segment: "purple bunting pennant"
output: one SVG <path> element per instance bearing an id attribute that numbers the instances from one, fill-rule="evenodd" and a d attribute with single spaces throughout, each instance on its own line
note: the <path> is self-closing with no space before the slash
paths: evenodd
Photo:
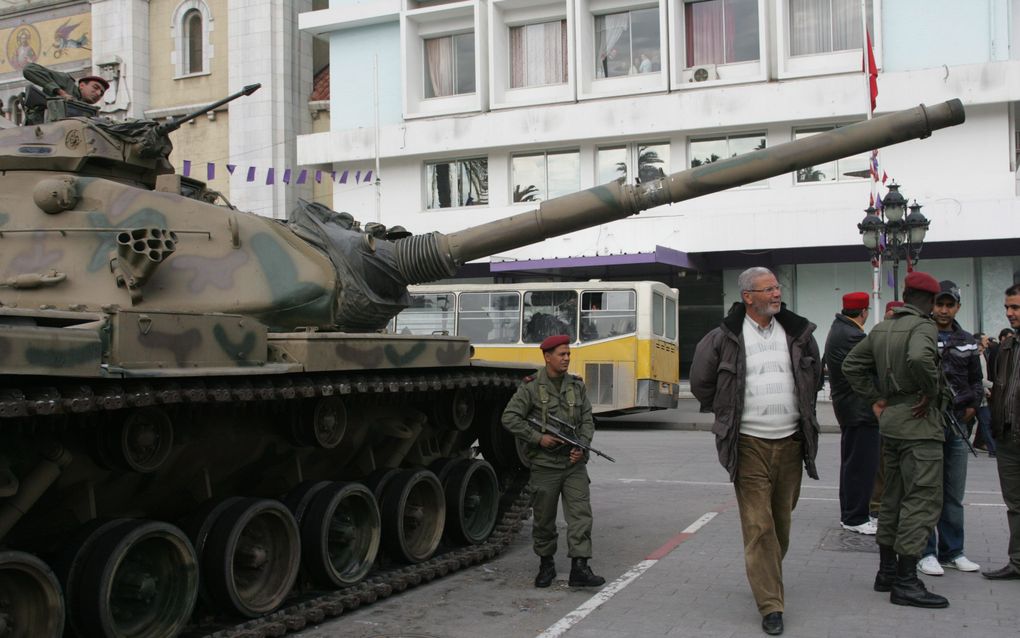
<path id="1" fill-rule="evenodd" d="M 275 173 L 274 168 L 271 167 L 267 169 L 267 174 L 265 184 L 270 185 L 274 184 Z"/>
<path id="2" fill-rule="evenodd" d="M 191 165 L 191 160 L 184 160 L 183 165 L 182 174 L 186 177 L 190 177 Z"/>
<path id="3" fill-rule="evenodd" d="M 372 176 L 373 172 L 372 170 L 368 170 L 365 174 L 363 181 L 363 182 L 367 183 L 371 181 Z"/>
<path id="4" fill-rule="evenodd" d="M 335 171 L 331 171 L 330 173 L 331 181 L 335 182 L 336 180 L 336 173 Z"/>
<path id="5" fill-rule="evenodd" d="M 286 184 L 290 184 L 291 173 L 291 169 L 288 168 L 284 170 L 284 175 L 283 173 L 282 181 Z"/>
<path id="6" fill-rule="evenodd" d="M 246 180 L 248 182 L 255 182 L 255 175 L 256 167 L 252 166 L 248 168 Z"/>
<path id="7" fill-rule="evenodd" d="M 355 184 L 360 182 L 361 172 L 360 170 L 357 170 L 355 174 L 354 180 Z"/>
<path id="8" fill-rule="evenodd" d="M 300 185 L 306 182 L 307 173 L 307 169 L 302 169 L 299 173 L 296 182 L 296 184 Z"/>
<path id="9" fill-rule="evenodd" d="M 347 183 L 348 175 L 349 172 L 346 170 L 344 170 L 339 180 L 340 185 L 341 184 L 345 184 Z"/>
<path id="10" fill-rule="evenodd" d="M 211 163 L 207 163 L 207 181 L 211 181 L 215 179 L 215 164 L 210 162 Z"/>
<path id="11" fill-rule="evenodd" d="M 322 173 L 322 171 L 316 169 L 315 174 L 315 179 L 316 183 L 321 183 Z"/>
<path id="12" fill-rule="evenodd" d="M 232 164 L 228 164 L 227 163 L 226 168 L 229 174 L 233 175 L 235 168 L 236 170 L 236 165 Z"/>

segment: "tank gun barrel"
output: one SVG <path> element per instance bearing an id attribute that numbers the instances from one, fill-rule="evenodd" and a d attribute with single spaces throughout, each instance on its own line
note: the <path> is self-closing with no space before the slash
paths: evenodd
<path id="1" fill-rule="evenodd" d="M 190 113 L 184 115 L 159 125 L 156 130 L 159 135 L 166 135 L 180 128 L 183 124 L 242 96 L 249 96 L 261 87 L 261 83 L 257 83 L 246 86 L 239 91 Z"/>
<path id="2" fill-rule="evenodd" d="M 909 140 L 926 138 L 935 130 L 964 123 L 965 113 L 961 100 L 954 99 L 943 103 L 906 109 L 863 122 L 676 173 L 664 178 L 633 185 L 617 181 L 542 202 L 536 209 L 448 234 L 434 233 L 409 237 L 398 242 L 398 263 L 409 283 L 421 283 L 451 276 L 460 265 L 477 258 L 496 254 L 542 240 L 625 218 L 650 208 L 678 202 L 743 185 Z"/>

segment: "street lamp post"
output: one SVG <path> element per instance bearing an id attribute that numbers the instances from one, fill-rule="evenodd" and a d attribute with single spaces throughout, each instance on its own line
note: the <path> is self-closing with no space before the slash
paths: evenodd
<path id="1" fill-rule="evenodd" d="M 883 201 L 884 205 L 880 216 L 874 207 L 870 206 L 865 210 L 866 216 L 858 226 L 864 246 L 871 252 L 874 263 L 878 263 L 881 258 L 893 259 L 893 291 L 895 300 L 899 300 L 899 286 L 898 267 L 900 259 L 906 259 L 909 265 L 918 261 L 926 232 L 931 222 L 919 211 L 923 207 L 915 201 L 908 208 L 906 199 L 899 191 L 900 186 L 893 182 L 889 187 L 889 191 Z M 909 208 L 909 214 L 905 214 Z"/>

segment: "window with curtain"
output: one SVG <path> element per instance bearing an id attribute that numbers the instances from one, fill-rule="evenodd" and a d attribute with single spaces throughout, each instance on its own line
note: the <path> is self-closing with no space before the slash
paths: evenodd
<path id="1" fill-rule="evenodd" d="M 659 11 L 657 7 L 595 16 L 595 37 L 596 41 L 595 72 L 597 78 L 611 78 L 643 73 L 658 72 L 662 66 L 659 58 L 660 46 Z"/>
<path id="2" fill-rule="evenodd" d="M 686 64 L 688 68 L 705 64 L 723 64 L 759 60 L 759 40 L 758 0 L 688 0 L 684 6 L 684 19 L 686 54 Z"/>
<path id="3" fill-rule="evenodd" d="M 862 24 L 860 10 L 860 0 L 788 0 L 789 8 L 790 56 L 827 53 L 851 49 L 863 49 Z M 873 13 L 872 0 L 866 0 L 867 24 L 873 25 Z"/>
<path id="4" fill-rule="evenodd" d="M 191 9 L 185 14 L 183 22 L 185 30 L 187 41 L 186 49 L 188 57 L 186 67 L 188 73 L 199 73 L 204 70 L 203 65 L 204 60 L 203 51 L 203 31 L 202 16 L 199 10 L 195 9 Z"/>
<path id="5" fill-rule="evenodd" d="M 540 201 L 580 191 L 580 151 L 562 151 L 556 152 L 514 155 L 511 161 L 513 189 L 512 202 L 529 202 Z"/>
<path id="6" fill-rule="evenodd" d="M 799 169 L 796 173 L 796 182 L 800 183 L 853 180 L 862 179 L 870 176 L 868 168 L 868 156 L 866 153 L 819 165 Z M 801 139 L 823 132 L 833 130 L 839 126 L 822 126 L 794 131 L 794 140 Z"/>
<path id="7" fill-rule="evenodd" d="M 488 203 L 488 173 L 487 158 L 471 158 L 447 161 L 426 163 L 426 180 L 427 186 L 426 209 L 432 209 L 484 205 Z"/>
<path id="8" fill-rule="evenodd" d="M 473 32 L 424 40 L 424 94 L 426 98 L 432 98 L 475 93 L 475 57 Z"/>
<path id="9" fill-rule="evenodd" d="M 513 27 L 509 28 L 510 42 L 510 88 L 516 88 L 567 83 L 568 65 L 567 28 L 565 19 Z"/>

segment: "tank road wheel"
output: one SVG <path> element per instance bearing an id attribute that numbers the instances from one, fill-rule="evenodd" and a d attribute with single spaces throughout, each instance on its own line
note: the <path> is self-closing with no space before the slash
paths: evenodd
<path id="1" fill-rule="evenodd" d="M 64 629 L 64 602 L 58 580 L 48 566 L 35 556 L 20 551 L 0 551 L 0 635 L 4 638 L 60 638 Z"/>
<path id="2" fill-rule="evenodd" d="M 303 558 L 308 575 L 320 587 L 335 587 L 353 584 L 362 579 L 372 567 L 380 545 L 380 514 L 375 498 L 369 489 L 359 483 L 335 482 L 316 492 L 305 511 L 300 524 Z"/>
<path id="3" fill-rule="evenodd" d="M 446 521 L 447 536 L 457 542 L 465 544 L 480 544 L 489 536 L 496 523 L 500 499 L 500 492 L 497 477 L 491 465 L 483 460 L 462 460 L 452 468 L 444 484 L 447 508 Z"/>
<path id="4" fill-rule="evenodd" d="M 471 390 L 466 388 L 461 388 L 454 391 L 441 394 L 438 400 L 432 403 L 431 415 L 435 423 L 445 428 L 461 431 L 467 430 L 474 419 L 476 407 L 475 397 Z"/>
<path id="5" fill-rule="evenodd" d="M 383 540 L 387 549 L 393 557 L 411 563 L 418 563 L 427 560 L 437 548 L 442 536 L 445 518 L 445 504 L 442 486 L 434 473 L 424 469 L 402 471 L 391 480 L 385 490 L 380 506 Z"/>
<path id="6" fill-rule="evenodd" d="M 171 524 L 155 521 L 120 519 L 112 525 L 99 527 L 82 549 L 88 553 L 72 572 L 73 583 L 69 588 L 74 599 L 68 603 L 71 613 L 76 619 L 75 625 L 87 635 L 108 638 L 170 638 L 179 634 L 188 622 L 197 598 L 199 581 L 197 558 L 190 542 L 181 530 Z"/>
<path id="7" fill-rule="evenodd" d="M 393 468 L 381 468 L 374 471 L 360 481 L 363 484 L 372 492 L 378 504 L 381 504 L 383 495 L 392 479 L 400 473 L 400 470 Z"/>
<path id="8" fill-rule="evenodd" d="M 305 401 L 294 423 L 294 438 L 300 445 L 328 449 L 335 448 L 341 441 L 346 433 L 347 423 L 347 411 L 340 397 L 331 396 Z"/>
<path id="9" fill-rule="evenodd" d="M 212 601 L 219 609 L 231 611 L 246 617 L 255 617 L 272 611 L 282 604 L 297 578 L 300 562 L 300 544 L 297 524 L 291 512 L 280 502 L 266 499 L 245 498 L 226 508 L 213 524 L 205 545 L 202 562 L 206 588 Z"/>
<path id="10" fill-rule="evenodd" d="M 110 469 L 131 471 L 141 473 L 151 473 L 159 469 L 168 458 L 172 450 L 174 430 L 171 420 L 163 409 L 156 407 L 146 407 L 128 411 L 122 420 L 101 429 L 99 435 L 99 454 L 103 464 Z"/>

